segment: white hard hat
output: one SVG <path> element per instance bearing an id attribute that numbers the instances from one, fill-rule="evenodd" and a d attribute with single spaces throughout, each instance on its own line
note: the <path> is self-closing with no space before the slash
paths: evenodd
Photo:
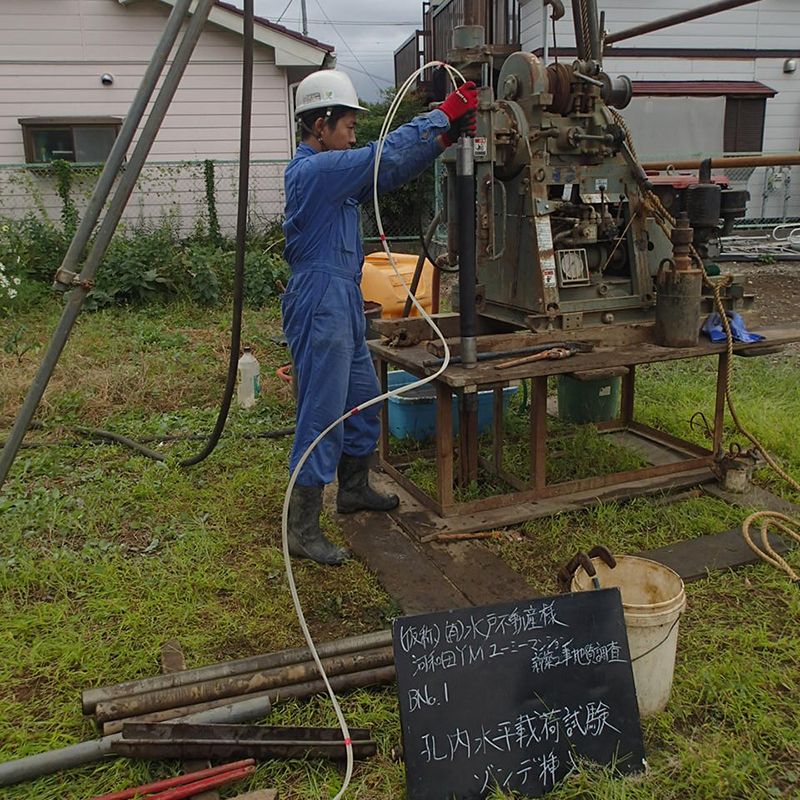
<path id="1" fill-rule="evenodd" d="M 320 70 L 304 78 L 298 86 L 296 94 L 296 117 L 308 111 L 336 106 L 342 106 L 359 111 L 367 110 L 359 105 L 356 91 L 348 75 L 342 71 L 334 70 Z"/>

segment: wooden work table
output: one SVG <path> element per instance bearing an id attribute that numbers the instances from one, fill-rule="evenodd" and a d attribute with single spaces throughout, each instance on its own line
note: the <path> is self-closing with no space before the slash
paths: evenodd
<path id="1" fill-rule="evenodd" d="M 383 469 L 419 500 L 442 517 L 489 511 L 517 503 L 529 503 L 555 497 L 565 498 L 634 481 L 645 481 L 710 468 L 721 451 L 725 403 L 725 379 L 728 363 L 726 343 L 713 343 L 703 335 L 696 346 L 670 349 L 653 343 L 649 326 L 638 326 L 634 334 L 636 341 L 611 346 L 597 341 L 592 352 L 582 352 L 560 360 L 540 360 L 501 370 L 496 366 L 516 356 L 480 361 L 473 368 L 453 363 L 433 382 L 437 399 L 437 430 L 434 447 L 429 455 L 435 458 L 437 469 L 437 497 L 432 499 L 402 473 L 403 458 L 389 455 L 388 403 L 383 404 L 381 415 L 380 461 Z M 596 426 L 601 432 L 624 431 L 670 449 L 681 457 L 677 460 L 640 469 L 552 485 L 547 485 L 545 471 L 547 399 L 547 377 L 554 374 L 616 371 L 623 376 L 619 418 Z M 712 446 L 710 450 L 633 421 L 636 365 L 709 356 L 718 357 L 718 369 Z M 503 388 L 515 381 L 531 380 L 530 439 L 530 483 L 524 483 L 503 469 Z M 376 361 L 383 391 L 387 390 L 389 365 L 420 377 L 428 377 L 436 372 L 436 346 L 423 341 L 408 347 L 393 347 L 384 341 L 373 340 L 368 343 Z M 532 346 L 533 342 L 591 341 L 592 330 L 570 332 L 561 338 L 555 333 L 540 337 L 529 333 L 478 336 L 478 349 L 510 350 Z M 454 497 L 454 477 L 463 486 L 476 479 L 482 467 L 509 485 L 513 491 L 469 503 L 456 503 Z M 800 342 L 800 326 L 759 329 L 765 340 L 754 343 L 734 343 L 734 353 L 748 356 L 765 355 L 787 344 Z M 490 460 L 478 455 L 476 392 L 488 390 L 494 391 L 493 456 Z M 424 320 L 383 320 L 379 329 L 383 334 L 403 324 L 417 339 L 424 335 Z M 459 400 L 458 474 L 454 476 L 453 393 Z M 452 315 L 442 315 L 445 335 L 453 335 Z"/>

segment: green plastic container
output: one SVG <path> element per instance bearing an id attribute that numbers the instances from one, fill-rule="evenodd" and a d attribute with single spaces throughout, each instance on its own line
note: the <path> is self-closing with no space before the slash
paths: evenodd
<path id="1" fill-rule="evenodd" d="M 559 374 L 557 378 L 558 414 L 560 419 L 577 424 L 598 423 L 615 419 L 618 415 L 621 387 L 621 377 L 617 376 L 591 380 L 578 380 L 566 374 Z"/>

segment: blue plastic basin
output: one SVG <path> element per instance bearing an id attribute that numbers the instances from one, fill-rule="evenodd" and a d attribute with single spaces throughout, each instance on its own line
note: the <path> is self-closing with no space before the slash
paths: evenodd
<path id="1" fill-rule="evenodd" d="M 436 401 L 435 390 L 431 384 L 427 384 L 399 397 L 390 397 L 388 415 L 390 433 L 398 439 L 410 438 L 417 441 L 426 441 L 436 437 Z M 493 421 L 493 390 L 478 392 L 478 432 L 482 433 L 490 429 Z M 388 373 L 388 386 L 390 390 L 395 389 L 413 382 L 418 379 L 404 371 L 393 371 Z M 503 389 L 503 410 L 505 411 L 511 398 L 517 391 L 516 385 Z M 458 418 L 457 397 L 453 396 L 453 434 L 457 434 Z"/>

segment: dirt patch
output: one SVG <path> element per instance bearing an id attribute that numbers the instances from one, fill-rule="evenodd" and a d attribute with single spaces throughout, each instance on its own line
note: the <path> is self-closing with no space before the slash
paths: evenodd
<path id="1" fill-rule="evenodd" d="M 776 326 L 800 321 L 800 262 L 786 262 L 770 265 L 735 263 L 725 266 L 725 270 L 738 275 L 744 275 L 746 290 L 755 295 L 754 309 L 762 326 Z"/>

